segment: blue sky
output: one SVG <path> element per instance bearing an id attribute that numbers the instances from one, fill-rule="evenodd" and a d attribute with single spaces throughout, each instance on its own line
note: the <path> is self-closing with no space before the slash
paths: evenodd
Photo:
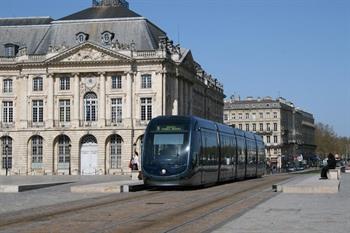
<path id="1" fill-rule="evenodd" d="M 224 85 L 226 95 L 239 95 L 243 98 L 247 96 L 261 97 L 270 96 L 274 98 L 281 96 L 291 101 L 297 106 L 314 114 L 316 121 L 331 125 L 337 134 L 343 136 L 350 136 L 350 1 L 346 0 L 171 0 L 129 0 L 131 9 L 147 18 L 167 32 L 169 37 L 176 42 L 180 41 L 182 47 L 190 48 L 196 60 L 210 73 L 220 80 Z M 0 11 L 0 17 L 37 16 L 50 16 L 56 19 L 86 8 L 91 6 L 91 0 L 14 0 L 3 2 Z"/>

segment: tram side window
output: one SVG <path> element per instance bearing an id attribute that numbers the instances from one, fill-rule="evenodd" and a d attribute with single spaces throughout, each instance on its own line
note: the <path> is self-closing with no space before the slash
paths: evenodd
<path id="1" fill-rule="evenodd" d="M 236 146 L 237 148 L 235 136 L 232 136 L 230 139 L 230 153 L 232 156 L 232 164 L 235 165 L 236 163 L 236 155 L 237 157 L 236 150 Z"/>
<path id="2" fill-rule="evenodd" d="M 261 166 L 265 165 L 265 151 L 264 144 L 260 142 L 259 144 L 258 142 L 258 164 Z"/>
<path id="3" fill-rule="evenodd" d="M 251 140 L 248 140 L 247 143 L 248 159 L 247 157 L 248 164 L 253 165 L 257 164 L 256 163 L 256 149 L 255 142 Z"/>
<path id="4" fill-rule="evenodd" d="M 202 143 L 201 164 L 204 165 L 217 165 L 218 163 L 218 157 L 217 142 L 216 133 L 204 131 L 202 131 Z"/>
<path id="5" fill-rule="evenodd" d="M 232 152 L 233 150 L 231 142 L 231 136 L 227 135 L 221 135 L 221 164 L 224 165 L 228 165 L 232 164 L 232 159 L 233 155 Z"/>
<path id="6" fill-rule="evenodd" d="M 238 165 L 242 165 L 241 166 L 245 164 L 245 142 L 244 138 L 240 137 L 238 137 L 237 140 L 237 151 L 238 161 Z"/>

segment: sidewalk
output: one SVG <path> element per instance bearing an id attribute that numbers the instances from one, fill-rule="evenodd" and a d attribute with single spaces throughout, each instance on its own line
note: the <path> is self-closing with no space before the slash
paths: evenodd
<path id="1" fill-rule="evenodd" d="M 343 233 L 350 232 L 350 174 L 342 173 L 339 192 L 335 194 L 298 194 L 280 193 L 273 198 L 261 204 L 255 208 L 249 211 L 240 217 L 230 222 L 213 232 L 218 233 L 236 232 L 243 233 L 296 233 Z M 317 175 L 306 175 L 298 178 L 301 183 L 306 179 Z"/>
<path id="2" fill-rule="evenodd" d="M 59 185 L 22 192 L 14 193 L 0 193 L 0 214 L 3 213 L 26 209 L 35 208 L 44 206 L 91 198 L 104 196 L 109 194 L 107 193 L 71 193 L 71 186 L 97 184 L 107 182 L 111 182 L 127 180 L 131 180 L 131 176 L 24 176 L 10 176 L 8 177 L 0 176 L 0 185 L 22 185 L 56 183 L 67 183 L 65 184 Z"/>

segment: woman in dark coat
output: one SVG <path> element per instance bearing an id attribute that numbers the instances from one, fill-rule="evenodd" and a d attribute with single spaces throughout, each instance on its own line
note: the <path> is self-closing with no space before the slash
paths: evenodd
<path id="1" fill-rule="evenodd" d="M 331 153 L 329 153 L 327 163 L 327 165 L 322 168 L 321 173 L 321 179 L 328 179 L 327 174 L 329 169 L 335 169 L 336 167 L 336 163 L 335 156 Z"/>

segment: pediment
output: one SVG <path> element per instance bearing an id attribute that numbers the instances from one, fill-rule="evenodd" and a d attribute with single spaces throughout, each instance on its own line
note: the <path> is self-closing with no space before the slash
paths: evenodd
<path id="1" fill-rule="evenodd" d="M 52 63 L 72 63 L 96 62 L 100 62 L 123 61 L 130 61 L 131 58 L 127 56 L 106 48 L 95 45 L 91 43 L 86 43 L 67 50 L 47 60 L 47 62 Z"/>

